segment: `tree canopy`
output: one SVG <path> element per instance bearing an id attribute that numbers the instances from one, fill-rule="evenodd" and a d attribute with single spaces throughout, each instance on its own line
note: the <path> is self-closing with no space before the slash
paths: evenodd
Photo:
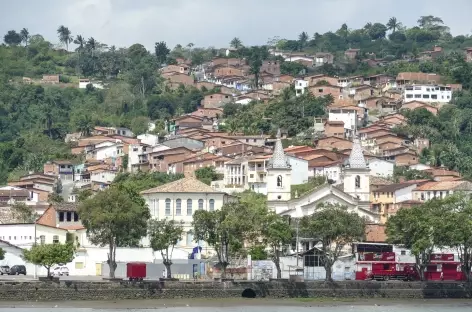
<path id="1" fill-rule="evenodd" d="M 78 212 L 81 218 L 83 224 L 86 229 L 89 240 L 94 244 L 101 246 L 108 246 L 109 250 L 108 257 L 108 262 L 110 269 L 110 278 L 114 278 L 116 266 L 116 248 L 120 247 L 139 246 L 140 239 L 147 234 L 147 224 L 150 217 L 150 212 L 144 200 L 138 193 L 133 190 L 118 186 L 114 186 L 96 194 L 95 196 L 80 202 Z"/>
<path id="2" fill-rule="evenodd" d="M 35 245 L 31 249 L 27 250 L 28 249 L 23 250 L 23 258 L 28 262 L 37 265 L 44 266 L 47 270 L 47 276 L 50 276 L 50 270 L 53 266 L 62 264 L 64 265 L 70 262 L 74 259 L 75 255 L 75 249 L 73 244 L 68 243 L 64 244 L 57 243 L 53 244 Z"/>

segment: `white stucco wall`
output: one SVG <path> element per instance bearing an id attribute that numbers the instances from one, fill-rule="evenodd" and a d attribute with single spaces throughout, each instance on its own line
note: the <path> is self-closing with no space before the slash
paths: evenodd
<path id="1" fill-rule="evenodd" d="M 309 173 L 308 166 L 308 161 L 306 160 L 290 156 L 286 156 L 287 160 L 291 167 L 292 171 L 291 184 L 302 184 L 308 182 L 308 177 Z"/>
<path id="2" fill-rule="evenodd" d="M 397 202 L 402 202 L 408 200 L 412 200 L 413 198 L 413 191 L 417 186 L 415 183 L 414 185 L 400 189 L 400 190 L 395 191 L 395 198 Z"/>
<path id="3" fill-rule="evenodd" d="M 377 159 L 373 159 L 369 160 L 369 167 L 371 170 L 371 176 L 379 176 L 384 177 L 393 176 L 394 167 L 394 163 L 389 161 Z"/>

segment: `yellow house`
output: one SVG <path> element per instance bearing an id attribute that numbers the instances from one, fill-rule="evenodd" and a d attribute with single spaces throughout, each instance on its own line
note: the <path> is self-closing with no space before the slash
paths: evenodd
<path id="1" fill-rule="evenodd" d="M 402 207 L 412 204 L 413 196 L 413 190 L 418 186 L 417 182 L 409 181 L 411 182 L 398 183 L 384 186 L 370 192 L 371 210 L 380 213 L 380 223 L 384 224 L 390 216 L 395 215 L 398 210 Z"/>

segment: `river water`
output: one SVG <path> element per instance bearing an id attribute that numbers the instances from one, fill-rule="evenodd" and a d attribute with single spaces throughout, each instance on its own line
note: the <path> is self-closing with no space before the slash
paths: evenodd
<path id="1" fill-rule="evenodd" d="M 309 311 L 320 312 L 447 312 L 472 312 L 472 300 L 439 300 L 417 301 L 361 301 L 351 302 L 311 302 L 266 300 L 268 301 L 251 301 L 246 300 L 225 302 L 220 300 L 194 301 L 189 301 L 155 301 L 91 302 L 43 303 L 0 303 L 0 312 L 6 311 L 25 312 L 47 312 L 52 311 L 57 312 L 61 311 L 72 312 L 108 312 L 112 311 L 127 312 L 146 312 L 155 311 L 178 312 L 305 312 Z"/>

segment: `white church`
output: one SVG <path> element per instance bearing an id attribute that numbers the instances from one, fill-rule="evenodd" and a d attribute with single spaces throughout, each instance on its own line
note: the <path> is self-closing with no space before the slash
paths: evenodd
<path id="1" fill-rule="evenodd" d="M 333 185 L 325 184 L 308 193 L 304 194 L 297 198 L 291 198 L 291 189 L 292 171 L 287 161 L 282 145 L 279 133 L 277 139 L 272 157 L 270 161 L 267 176 L 267 192 L 268 208 L 281 215 L 285 215 L 295 218 L 300 218 L 314 213 L 319 204 L 328 202 L 341 205 L 346 206 L 349 212 L 354 212 L 363 217 L 371 223 L 379 223 L 380 219 L 379 213 L 371 211 L 369 199 L 370 193 L 370 169 L 364 157 L 359 139 L 354 140 L 353 147 L 349 159 L 344 163 L 343 178 L 344 185 Z"/>

